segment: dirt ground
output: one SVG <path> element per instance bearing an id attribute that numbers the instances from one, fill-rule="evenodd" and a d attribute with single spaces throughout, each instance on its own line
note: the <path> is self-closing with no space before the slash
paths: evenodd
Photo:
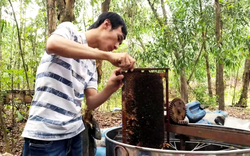
<path id="1" fill-rule="evenodd" d="M 5 122 L 7 126 L 8 131 L 8 141 L 10 145 L 10 147 L 11 153 L 18 156 L 21 155 L 22 146 L 23 142 L 23 138 L 21 136 L 22 131 L 25 125 L 25 122 L 21 123 L 15 123 L 17 124 L 13 127 L 9 125 L 11 125 L 11 121 L 10 120 L 6 120 Z M 122 122 L 122 116 L 121 111 L 113 112 L 103 112 L 97 111 L 95 112 L 94 113 L 94 118 L 98 121 L 100 128 L 104 128 L 115 127 L 120 126 Z M 1 153 L 5 153 L 5 148 L 3 136 L 3 132 L 4 131 L 0 130 L 0 156 L 1 156 Z"/>
<path id="2" fill-rule="evenodd" d="M 7 123 L 6 123 L 8 128 L 9 129 L 8 138 L 13 138 L 8 140 L 10 144 L 11 153 L 15 155 L 20 155 L 21 153 L 22 146 L 23 140 L 20 136 L 25 125 L 25 123 L 15 123 L 17 124 L 13 127 L 8 127 L 11 124 Z M 122 115 L 121 111 L 113 112 L 103 112 L 97 111 L 95 112 L 94 113 L 94 118 L 98 121 L 100 128 L 107 128 L 116 126 L 120 126 L 122 122 Z M 250 119 L 250 109 L 236 108 L 230 107 L 226 107 L 225 111 L 228 112 L 229 116 L 230 116 L 243 119 Z M 1 129 L 0 136 L 0 153 L 5 153 L 3 136 L 3 132 Z M 215 110 L 217 108 L 210 108 L 211 111 Z M 5 122 L 10 122 L 11 121 L 7 121 Z"/>

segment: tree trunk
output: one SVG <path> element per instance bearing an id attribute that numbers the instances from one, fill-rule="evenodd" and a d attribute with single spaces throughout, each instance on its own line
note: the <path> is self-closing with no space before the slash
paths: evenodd
<path id="1" fill-rule="evenodd" d="M 112 0 L 105 0 L 102 2 L 102 6 L 101 9 L 102 13 L 107 12 L 109 11 L 110 1 Z"/>
<path id="2" fill-rule="evenodd" d="M 0 127 L 3 131 L 3 137 L 5 144 L 5 148 L 6 152 L 10 153 L 9 143 L 8 139 L 7 135 L 8 136 L 6 131 L 6 127 L 4 121 L 2 112 L 3 108 L 2 105 L 3 107 L 3 103 L 1 99 L 0 102 L 0 126 L 2 127 Z"/>
<path id="3" fill-rule="evenodd" d="M 210 97 L 212 97 L 212 91 L 211 78 L 209 64 L 209 59 L 208 54 L 206 48 L 206 36 L 207 32 L 205 26 L 202 26 L 202 33 L 203 47 L 205 52 L 204 56 L 206 61 L 206 67 L 207 75 L 208 91 Z M 205 21 L 202 7 L 202 2 L 203 1 L 199 0 L 200 8 L 200 15 L 203 23 Z"/>
<path id="4" fill-rule="evenodd" d="M 3 138 L 5 146 L 5 148 L 6 152 L 10 152 L 8 137 L 7 135 L 6 128 L 4 121 L 2 112 L 3 110 L 3 97 L 1 87 L 1 78 L 0 81 L 0 128 L 3 132 Z M 3 69 L 1 68 L 2 64 L 2 52 L 1 45 L 2 41 L 1 43 L 2 39 L 2 33 L 1 31 L 0 33 L 0 69 Z M 0 21 L 1 23 L 2 17 L 2 7 L 0 4 Z M 2 26 L 1 28 L 2 25 L 0 23 L 0 31 L 2 30 Z"/>
<path id="5" fill-rule="evenodd" d="M 240 107 L 245 107 L 243 108 L 247 107 L 248 91 L 250 79 L 250 60 L 246 59 L 245 62 L 245 64 L 243 76 L 243 85 L 242 85 L 243 87 L 240 98 L 238 102 L 235 106 Z M 250 53 L 250 48 L 249 51 Z"/>
<path id="6" fill-rule="evenodd" d="M 217 100 L 219 104 L 219 108 L 220 110 L 224 110 L 225 105 L 224 98 L 224 90 L 223 73 L 223 67 L 221 55 L 219 55 L 217 56 L 216 67 L 216 90 Z M 217 45 L 220 50 L 221 47 L 221 31 L 221 12 L 219 0 L 215 0 L 215 23 L 216 27 L 215 30 Z"/>
<path id="7" fill-rule="evenodd" d="M 134 16 L 137 12 L 137 6 L 135 2 L 131 2 L 133 3 L 130 3 L 130 5 L 127 5 L 128 11 L 129 12 L 130 24 L 129 32 L 132 34 L 133 34 L 134 27 L 134 23 L 135 19 L 134 21 L 135 16 Z M 131 50 L 133 47 L 133 42 L 131 36 L 128 40 L 128 53 L 131 54 Z"/>
<path id="8" fill-rule="evenodd" d="M 103 73 L 102 68 L 102 60 L 96 60 L 96 66 L 98 77 L 98 83 L 102 82 L 101 81 L 101 78 Z M 109 7 L 110 3 L 111 0 L 105 0 L 102 2 L 102 6 L 101 9 L 102 13 L 107 12 L 109 11 Z"/>
<path id="9" fill-rule="evenodd" d="M 48 29 L 48 26 L 47 28 L 48 22 L 48 7 L 47 10 L 47 15 L 44 19 L 44 24 L 45 28 L 43 29 L 45 29 L 43 33 L 44 37 L 45 43 L 47 42 L 47 38 L 48 32 L 47 33 Z M 45 8 L 49 5 L 47 4 L 48 2 L 47 3 L 48 0 L 45 1 L 43 1 L 43 5 L 45 6 L 41 6 Z"/>
<path id="10" fill-rule="evenodd" d="M 28 71 L 27 66 L 25 62 L 24 53 L 22 48 L 21 35 L 18 23 L 16 16 L 16 14 L 14 10 L 14 8 L 12 4 L 11 0 L 8 0 L 10 5 L 12 9 L 13 14 L 15 23 L 16 24 L 18 39 L 18 46 L 22 62 L 24 71 L 25 72 L 25 76 L 28 90 L 29 90 L 29 95 L 32 96 L 32 95 L 29 84 L 29 80 L 27 72 Z"/>
<path id="11" fill-rule="evenodd" d="M 0 4 L 0 68 L 1 66 L 2 62 L 1 64 L 2 60 L 2 53 L 1 49 L 2 41 L 2 33 L 1 30 L 2 32 L 2 27 L 1 23 L 2 19 L 2 15 L 1 10 L 2 12 L 2 7 Z M 0 82 L 0 86 L 1 86 L 1 80 Z M 1 67 L 0 69 L 2 69 Z M 1 89 L 2 88 L 0 88 L 0 89 Z"/>
<path id="12" fill-rule="evenodd" d="M 47 10 L 48 26 L 48 36 L 50 36 L 52 32 L 56 29 L 56 14 L 55 5 L 55 1 L 53 0 L 47 0 Z"/>
<path id="13" fill-rule="evenodd" d="M 212 90 L 212 86 L 211 77 L 210 70 L 209 65 L 210 67 L 209 63 L 209 59 L 208 55 L 206 51 L 206 47 L 205 49 L 205 53 L 204 57 L 205 55 L 206 65 L 207 78 L 208 88 L 209 96 L 212 97 L 213 95 Z"/>
<path id="14" fill-rule="evenodd" d="M 86 128 L 85 132 L 82 133 L 83 138 L 84 138 L 83 142 L 84 142 L 88 145 L 84 146 L 83 147 L 83 152 L 84 150 L 83 156 L 87 156 L 92 154 L 90 154 L 94 149 L 94 147 L 90 144 L 92 136 L 90 138 L 89 134 L 85 133 L 91 130 L 90 128 L 93 122 L 93 113 L 92 115 L 93 110 L 86 107 L 85 110 L 84 118 L 83 118 Z M 101 81 L 102 71 L 102 60 L 96 60 L 96 66 L 98 77 L 98 83 L 102 82 Z M 108 12 L 110 3 L 110 0 L 104 0 L 102 3 L 102 13 L 104 12 Z"/>
<path id="15" fill-rule="evenodd" d="M 56 5 L 58 9 L 58 12 L 57 17 L 59 21 L 59 23 L 66 22 L 64 21 L 69 21 L 71 22 L 75 20 L 74 12 L 73 14 L 75 0 L 56 0 Z"/>
<path id="16" fill-rule="evenodd" d="M 50 35 L 56 28 L 57 19 L 59 20 L 59 23 L 66 22 L 64 21 L 69 21 L 71 22 L 75 20 L 75 17 L 73 12 L 74 8 L 74 4 L 75 0 L 47 0 L 47 8 L 48 26 L 48 36 L 50 36 Z M 55 9 L 56 7 L 57 9 L 57 10 Z M 57 15 L 57 18 L 56 17 Z"/>
<path id="17" fill-rule="evenodd" d="M 163 14 L 164 20 L 164 24 L 167 25 L 167 12 L 165 8 L 165 4 L 164 0 L 161 0 L 161 6 Z"/>
<path id="18" fill-rule="evenodd" d="M 187 104 L 188 102 L 188 85 L 186 76 L 185 69 L 183 66 L 182 68 L 179 74 L 180 74 L 180 82 L 181 84 L 180 89 L 181 97 Z M 147 0 L 154 15 L 154 16 L 157 20 L 159 25 L 162 27 L 167 24 L 167 18 L 166 11 L 165 9 L 163 0 L 161 0 L 161 8 L 163 12 L 164 20 L 164 24 L 157 13 L 157 11 L 154 6 L 154 1 L 153 3 L 149 0 Z M 179 51 L 175 51 L 174 56 L 175 54 L 176 60 L 180 60 L 180 56 L 178 52 Z M 165 34 L 169 34 L 165 31 L 164 29 L 165 33 Z M 166 38 L 168 37 L 170 36 L 166 36 Z"/>
<path id="19" fill-rule="evenodd" d="M 181 98 L 185 101 L 183 102 L 188 103 L 188 87 L 186 77 L 185 69 L 184 66 L 181 70 L 180 76 L 181 88 L 180 87 L 181 93 Z"/>
<path id="20" fill-rule="evenodd" d="M 233 96 L 232 101 L 232 105 L 235 105 L 235 94 L 238 80 L 239 66 L 236 73 L 236 74 L 234 86 Z"/>
<path id="21" fill-rule="evenodd" d="M 223 74 L 223 64 L 222 64 L 218 62 L 217 61 L 216 68 L 216 90 L 217 100 L 219 104 L 219 110 L 224 110 L 225 105 L 224 100 L 224 89 Z"/>

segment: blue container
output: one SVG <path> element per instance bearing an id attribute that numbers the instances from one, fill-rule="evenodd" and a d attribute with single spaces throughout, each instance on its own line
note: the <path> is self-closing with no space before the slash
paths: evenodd
<path id="1" fill-rule="evenodd" d="M 196 123 L 200 124 L 204 124 L 211 125 L 211 124 L 208 120 L 202 119 L 197 122 Z"/>
<path id="2" fill-rule="evenodd" d="M 115 108 L 114 106 L 113 111 L 121 111 L 123 109 L 116 107 Z"/>
<path id="3" fill-rule="evenodd" d="M 186 104 L 187 116 L 189 120 L 190 123 L 195 123 L 202 119 L 206 114 L 205 110 L 203 110 L 200 106 L 200 102 L 198 101 L 193 101 L 193 102 Z"/>
<path id="4" fill-rule="evenodd" d="M 220 110 L 216 110 L 215 112 L 214 110 L 214 113 L 218 113 L 223 115 L 225 117 L 229 116 L 228 115 L 228 113 L 224 111 Z"/>
<path id="5" fill-rule="evenodd" d="M 106 156 L 106 147 L 97 147 L 96 154 L 95 156 Z"/>

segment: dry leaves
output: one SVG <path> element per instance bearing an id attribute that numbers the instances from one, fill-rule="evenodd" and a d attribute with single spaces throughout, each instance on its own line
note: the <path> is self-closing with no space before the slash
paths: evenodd
<path id="1" fill-rule="evenodd" d="M 117 127 L 121 126 L 122 120 L 122 113 L 121 111 L 111 112 L 105 112 L 95 111 L 94 113 L 94 117 L 97 121 L 99 124 L 100 128 L 104 128 Z M 20 155 L 21 153 L 23 141 L 23 139 L 21 136 L 22 130 L 25 124 L 26 123 L 17 123 L 16 126 L 11 129 L 11 132 L 13 132 L 12 137 L 9 132 L 8 136 L 9 138 L 13 138 L 8 140 L 11 143 L 13 139 L 13 146 L 11 145 L 10 144 L 11 153 L 13 153 L 15 155 Z M 229 116 L 238 118 L 243 119 L 250 119 L 250 109 L 246 108 L 242 108 L 226 107 L 225 110 L 228 114 Z M 0 153 L 5 153 L 4 148 L 3 135 L 2 131 L 0 131 Z M 214 108 L 210 110 L 216 110 L 216 108 Z M 9 124 L 11 123 L 7 123 L 7 126 L 11 125 Z M 9 122 L 11 121 L 7 121 L 5 122 Z"/>
<path id="2" fill-rule="evenodd" d="M 231 107 L 226 107 L 225 111 L 229 113 L 227 114 L 232 117 L 243 119 L 250 119 L 250 109 L 248 108 Z"/>
<path id="3" fill-rule="evenodd" d="M 94 113 L 94 117 L 99 124 L 100 128 L 104 128 L 117 127 L 121 125 L 122 121 L 122 115 L 121 111 L 109 112 L 105 112 L 95 111 Z"/>

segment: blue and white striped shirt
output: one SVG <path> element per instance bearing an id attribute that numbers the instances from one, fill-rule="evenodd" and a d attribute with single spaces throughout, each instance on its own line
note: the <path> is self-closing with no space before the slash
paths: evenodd
<path id="1" fill-rule="evenodd" d="M 81 103 L 84 97 L 84 89 L 91 88 L 97 89 L 97 74 L 95 62 L 94 60 L 84 59 L 76 59 L 68 58 L 45 52 L 43 56 L 37 71 L 36 77 L 35 92 L 30 109 L 28 120 L 22 134 L 23 137 L 40 140 L 60 140 L 70 138 L 75 136 L 84 130 L 84 126 L 82 121 L 81 108 Z M 78 32 L 71 22 L 64 22 L 59 25 L 53 34 L 62 36 L 70 40 L 72 40 L 81 44 L 87 44 L 87 42 L 84 33 Z"/>

